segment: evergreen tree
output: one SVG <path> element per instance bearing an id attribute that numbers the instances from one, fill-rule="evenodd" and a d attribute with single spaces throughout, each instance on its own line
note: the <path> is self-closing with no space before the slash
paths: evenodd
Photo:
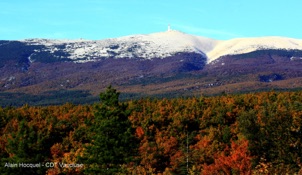
<path id="1" fill-rule="evenodd" d="M 86 151 L 84 155 L 85 162 L 88 166 L 85 171 L 86 173 L 91 174 L 113 174 L 122 171 L 122 165 L 130 161 L 133 154 L 133 150 L 135 149 L 134 133 L 133 135 L 130 121 L 127 119 L 130 114 L 130 110 L 127 109 L 127 104 L 118 102 L 119 95 L 120 93 L 118 92 L 110 86 L 109 86 L 104 93 L 101 93 L 100 96 L 101 104 L 95 106 L 94 120 L 90 124 L 90 134 L 91 144 L 86 147 Z"/>
<path id="2" fill-rule="evenodd" d="M 18 125 L 18 130 L 13 132 L 7 136 L 6 153 L 2 155 L 0 162 L 1 164 L 0 170 L 0 174 L 45 174 L 47 168 L 42 166 L 43 163 L 46 158 L 47 154 L 45 156 L 45 151 L 43 151 L 43 145 L 42 141 L 43 139 L 41 135 L 37 134 L 33 127 L 34 126 L 29 126 L 28 122 L 23 118 Z M 17 166 L 13 166 L 13 168 L 7 166 L 6 167 L 7 163 L 17 164 Z M 33 168 L 29 167 L 33 165 Z"/>

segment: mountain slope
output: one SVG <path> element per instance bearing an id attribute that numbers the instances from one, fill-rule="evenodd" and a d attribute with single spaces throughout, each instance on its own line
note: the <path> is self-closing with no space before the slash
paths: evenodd
<path id="1" fill-rule="evenodd" d="M 221 42 L 214 47 L 210 52 L 207 52 L 208 60 L 208 62 L 212 62 L 220 57 L 227 55 L 234 55 L 243 54 L 251 52 L 258 50 L 302 50 L 302 40 L 295 39 L 282 37 L 262 37 L 258 38 L 243 38 L 233 39 Z"/>
<path id="2" fill-rule="evenodd" d="M 162 32 L 145 35 L 135 35 L 103 40 L 94 41 L 81 39 L 77 40 L 63 40 L 31 39 L 20 41 L 0 41 L 0 97 L 11 104 L 12 100 L 19 103 L 30 102 L 34 104 L 47 104 L 47 97 L 53 100 L 60 96 L 60 102 L 65 102 L 73 96 L 80 102 L 86 102 L 94 98 L 104 88 L 111 84 L 130 98 L 146 96 L 176 96 L 208 94 L 215 94 L 223 92 L 231 93 L 275 89 L 296 89 L 302 87 L 302 55 L 301 40 L 278 37 L 244 38 L 221 41 L 187 34 L 171 30 L 166 32 Z"/>
<path id="3" fill-rule="evenodd" d="M 63 58 L 72 60 L 74 62 L 82 62 L 96 61 L 101 58 L 138 58 L 142 59 L 163 58 L 173 55 L 180 52 L 193 52 L 203 54 L 213 49 L 213 47 L 219 42 L 212 39 L 186 34 L 178 31 L 171 30 L 171 31 L 162 32 L 145 35 L 134 35 L 117 38 L 94 41 L 84 40 L 57 40 L 35 39 L 20 41 L 30 45 L 35 45 L 37 46 L 42 45 L 46 47 L 35 51 L 30 57 L 30 61 L 32 62 L 36 60 L 35 58 L 42 53 L 49 53 L 55 55 L 56 53 L 63 52 L 67 54 L 65 56 L 59 55 Z"/>
<path id="4" fill-rule="evenodd" d="M 109 39 L 92 41 L 90 40 L 58 40 L 36 39 L 31 39 L 20 41 L 30 46 L 43 46 L 39 49 L 35 49 L 33 53 L 29 57 L 30 61 L 32 62 L 40 58 L 40 55 L 50 54 L 58 59 L 62 59 L 80 63 L 92 61 L 96 61 L 101 58 L 138 58 L 143 59 L 164 58 L 180 52 L 192 52 L 206 55 L 208 59 L 207 62 L 209 63 L 225 55 L 234 55 L 247 53 L 259 50 L 267 50 L 271 49 L 280 50 L 302 50 L 302 40 L 282 37 L 270 37 L 248 38 L 240 38 L 223 41 L 220 41 L 208 38 L 186 34 L 178 31 L 171 30 L 169 31 L 156 33 L 145 35 L 135 35 Z"/>

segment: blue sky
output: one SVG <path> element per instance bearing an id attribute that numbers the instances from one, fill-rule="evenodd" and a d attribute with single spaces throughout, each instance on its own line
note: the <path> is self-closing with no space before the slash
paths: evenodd
<path id="1" fill-rule="evenodd" d="M 179 30 L 186 33 L 223 40 L 234 38 L 243 37 L 274 36 L 282 36 L 302 39 L 302 0 L 255 0 L 251 1 L 243 0 L 0 0 L 0 40 L 14 40 L 32 38 L 73 39 L 83 38 L 96 40 L 123 36 L 135 34 L 144 34 L 165 31 L 170 23 L 172 29 Z"/>

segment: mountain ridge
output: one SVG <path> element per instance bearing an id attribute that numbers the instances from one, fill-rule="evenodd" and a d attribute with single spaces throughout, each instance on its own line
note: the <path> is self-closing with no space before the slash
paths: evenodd
<path id="1" fill-rule="evenodd" d="M 242 54 L 258 50 L 267 49 L 302 50 L 302 40 L 298 39 L 274 36 L 242 38 L 236 38 L 228 40 L 217 40 L 200 36 L 192 35 L 174 30 L 169 30 L 169 31 L 146 34 L 140 34 L 100 40 L 85 40 L 81 39 L 75 40 L 61 40 L 39 39 L 33 39 L 19 40 L 30 45 L 42 45 L 46 48 L 42 51 L 53 53 L 60 50 L 68 53 L 67 58 L 79 63 L 83 62 L 96 61 L 97 58 L 139 58 L 143 59 L 164 58 L 179 52 L 193 52 L 203 54 L 208 57 L 207 63 L 210 63 L 223 56 L 228 55 L 233 55 Z"/>
<path id="2" fill-rule="evenodd" d="M 110 84 L 131 97 L 152 96 L 179 96 L 207 94 L 218 94 L 223 92 L 232 93 L 274 89 L 296 89 L 302 87 L 302 55 L 301 40 L 281 37 L 244 38 L 222 41 L 187 34 L 177 31 L 171 31 L 142 35 L 134 35 L 104 40 L 65 40 L 29 39 L 22 41 L 0 41 L 0 95 L 11 101 L 12 96 L 20 101 L 21 96 L 25 92 L 25 98 L 32 97 L 34 101 L 45 98 L 50 94 L 56 97 L 66 95 L 67 100 L 73 95 L 81 101 L 88 101 L 82 98 L 94 99 L 87 96 L 95 96 L 103 89 Z M 80 95 L 75 95 L 78 91 Z"/>

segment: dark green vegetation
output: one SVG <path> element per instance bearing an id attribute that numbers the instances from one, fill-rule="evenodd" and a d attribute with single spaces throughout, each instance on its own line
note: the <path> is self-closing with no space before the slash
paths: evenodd
<path id="1" fill-rule="evenodd" d="M 288 92 L 265 92 L 234 95 L 224 94 L 220 96 L 161 99 L 141 99 L 124 102 L 119 102 L 120 93 L 110 87 L 100 95 L 101 102 L 93 105 L 77 105 L 67 104 L 59 106 L 33 107 L 27 105 L 18 108 L 12 107 L 0 108 L 0 158 L 0 174 L 166 174 L 191 174 L 297 174 L 302 173 L 301 157 L 302 153 L 302 91 Z M 7 167 L 6 163 L 45 164 L 49 162 L 57 163 L 56 166 L 31 168 Z"/>
<path id="2" fill-rule="evenodd" d="M 46 46 L 38 45 L 27 45 L 26 43 L 18 41 L 0 41 L 0 68 L 9 63 L 13 63 L 17 62 L 19 64 L 15 64 L 15 66 L 20 67 L 24 66 L 28 67 L 30 63 L 29 62 L 29 56 L 33 62 L 34 61 L 44 63 L 51 63 L 61 61 L 69 61 L 71 60 L 67 58 L 68 54 L 64 52 L 60 51 L 56 51 L 52 53 L 47 52 L 42 50 L 46 48 L 44 47 Z M 36 53 L 35 50 L 39 50 Z"/>
<path id="3" fill-rule="evenodd" d="M 39 106 L 54 105 L 58 105 L 63 104 L 69 102 L 75 104 L 87 104 L 96 102 L 98 99 L 97 97 L 93 97 L 89 92 L 85 91 L 73 91 L 61 90 L 59 91 L 49 91 L 38 95 L 34 95 L 22 93 L 20 93 L 0 92 L 0 96 L 1 100 L 0 102 L 0 106 L 4 107 L 7 106 L 22 106 L 25 104 Z"/>
<path id="4" fill-rule="evenodd" d="M 94 116 L 94 120 L 90 120 L 87 126 L 89 130 L 87 137 L 89 140 L 93 140 L 93 142 L 85 147 L 84 155 L 79 160 L 87 164 L 87 168 L 83 171 L 90 174 L 106 174 L 110 175 L 124 170 L 119 166 L 121 165 L 129 163 L 134 159 L 132 158 L 135 154 L 135 151 L 137 151 L 138 143 L 134 135 L 135 130 L 131 127 L 131 123 L 128 119 L 131 113 L 131 112 L 125 103 L 120 104 L 118 100 L 119 100 L 119 93 L 114 89 L 110 86 L 106 91 L 100 95 L 101 102 L 101 106 L 96 106 Z"/>
<path id="5" fill-rule="evenodd" d="M 58 91 L 47 91 L 37 95 L 22 93 L 4 92 L 0 92 L 0 107 L 20 107 L 24 105 L 37 106 L 62 105 L 66 103 L 71 103 L 76 105 L 80 104 L 83 105 L 88 104 L 92 104 L 98 101 L 100 97 L 94 96 L 87 91 L 79 90 L 60 90 Z M 143 98 L 156 98 L 161 99 L 165 98 L 170 99 L 176 98 L 183 97 L 189 98 L 194 96 L 190 91 L 190 89 L 185 89 L 181 91 L 172 91 L 163 93 L 155 94 L 150 95 L 141 93 L 122 93 L 119 98 L 121 101 L 136 100 Z M 265 92 L 273 90 L 280 92 L 285 92 L 287 91 L 292 92 L 301 90 L 302 88 L 288 89 L 274 89 L 269 87 L 255 90 L 240 91 L 236 93 L 233 93 L 233 95 L 240 94 L 255 92 Z M 207 97 L 224 95 L 228 92 L 224 91 L 219 92 L 211 94 L 205 94 Z"/>

